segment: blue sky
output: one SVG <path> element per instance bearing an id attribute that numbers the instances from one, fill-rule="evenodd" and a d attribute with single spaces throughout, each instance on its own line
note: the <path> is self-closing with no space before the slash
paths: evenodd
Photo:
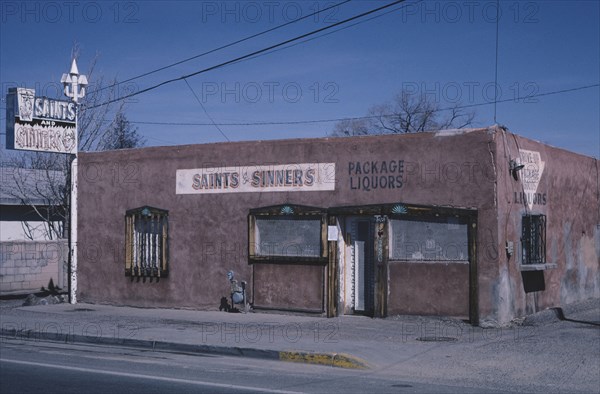
<path id="1" fill-rule="evenodd" d="M 175 82 L 126 100 L 126 113 L 150 145 L 169 145 L 225 141 L 223 133 L 231 140 L 319 137 L 328 135 L 334 122 L 256 125 L 223 125 L 216 128 L 203 110 L 202 105 L 216 123 L 244 123 L 306 121 L 365 116 L 370 106 L 388 101 L 403 88 L 427 94 L 443 108 L 459 102 L 466 106 L 493 100 L 496 46 L 496 1 L 408 1 L 383 16 L 290 48 L 188 78 L 197 100 L 184 81 Z M 61 75 L 68 71 L 73 43 L 80 44 L 79 72 L 86 73 L 94 56 L 99 55 L 92 83 L 101 75 L 107 80 L 125 80 L 265 30 L 329 6 L 335 2 L 306 0 L 302 1 L 114 1 L 38 2 L 4 1 L 0 3 L 0 79 L 3 97 L 10 86 L 34 87 L 50 96 L 56 96 Z M 566 90 L 600 83 L 600 1 L 500 1 L 498 81 L 499 99 L 511 101 L 497 104 L 497 121 L 518 134 L 590 156 L 600 157 L 600 87 L 517 101 L 515 97 Z M 124 84 L 118 94 L 137 91 L 169 79 L 194 72 L 342 20 L 392 1 L 355 1 L 243 43 Z M 477 127 L 494 124 L 493 105 L 475 106 Z M 5 119 L 3 100 L 0 127 L 4 133 Z M 182 126 L 168 123 L 203 123 L 208 125 Z"/>

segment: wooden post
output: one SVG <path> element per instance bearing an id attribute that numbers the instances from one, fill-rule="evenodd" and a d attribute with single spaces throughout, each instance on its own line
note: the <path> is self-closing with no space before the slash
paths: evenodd
<path id="1" fill-rule="evenodd" d="M 327 317 L 333 317 L 337 316 L 337 300 L 339 289 L 337 280 L 338 272 L 338 263 L 337 242 L 333 241 L 328 241 L 328 245 L 327 284 Z M 327 221 L 328 225 L 335 226 L 337 225 L 337 218 L 334 216 L 330 216 Z"/>

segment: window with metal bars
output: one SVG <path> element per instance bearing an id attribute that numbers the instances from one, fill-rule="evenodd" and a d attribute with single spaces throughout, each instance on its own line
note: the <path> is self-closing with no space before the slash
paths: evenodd
<path id="1" fill-rule="evenodd" d="M 546 215 L 526 215 L 522 217 L 522 234 L 521 238 L 522 248 L 522 264 L 546 264 Z"/>
<path id="2" fill-rule="evenodd" d="M 168 211 L 145 206 L 136 209 L 128 210 L 125 217 L 126 225 L 126 263 L 125 272 L 127 276 L 148 278 L 155 278 L 166 277 L 168 274 Z"/>

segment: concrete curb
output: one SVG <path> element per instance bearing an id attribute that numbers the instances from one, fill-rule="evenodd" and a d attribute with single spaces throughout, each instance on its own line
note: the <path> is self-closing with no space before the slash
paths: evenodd
<path id="1" fill-rule="evenodd" d="M 215 355 L 243 357 L 321 365 L 349 369 L 370 369 L 369 365 L 365 360 L 349 354 L 320 352 L 277 350 L 208 345 L 204 344 L 191 344 L 149 340 L 125 338 L 97 337 L 74 334 L 68 334 L 30 330 L 7 329 L 3 328 L 0 331 L 0 337 L 7 339 L 24 340 L 40 340 L 76 344 L 95 344 L 109 346 L 117 346 L 137 348 L 152 351 L 160 351 L 191 354 L 211 354 Z"/>
<path id="2" fill-rule="evenodd" d="M 279 360 L 286 361 L 310 364 L 324 365 L 341 368 L 352 369 L 369 369 L 370 367 L 366 361 L 358 357 L 342 353 L 314 353 L 302 351 L 279 351 Z"/>

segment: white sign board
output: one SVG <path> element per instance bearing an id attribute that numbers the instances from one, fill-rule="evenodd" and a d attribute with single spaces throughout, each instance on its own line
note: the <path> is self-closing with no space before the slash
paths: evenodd
<path id="1" fill-rule="evenodd" d="M 338 241 L 339 235 L 338 227 L 335 225 L 329 225 L 328 228 L 328 241 Z"/>
<path id="2" fill-rule="evenodd" d="M 35 97 L 34 89 L 10 88 L 7 97 L 7 115 L 6 119 L 7 131 L 7 148 L 11 149 L 75 154 L 77 150 L 76 117 L 76 104 L 72 102 L 56 100 L 43 97 Z"/>
<path id="3" fill-rule="evenodd" d="M 519 149 L 520 159 L 520 163 L 524 165 L 524 167 L 520 175 L 527 204 L 529 209 L 533 208 L 534 203 L 539 203 L 536 195 L 545 166 L 545 162 L 541 158 L 539 151 L 534 151 Z"/>
<path id="4" fill-rule="evenodd" d="M 176 171 L 176 194 L 211 194 L 257 192 L 291 192 L 314 191 L 326 191 L 335 190 L 335 163 L 301 163 L 297 164 L 269 165 L 238 166 L 234 167 L 223 167 L 192 169 L 181 169 Z"/>

